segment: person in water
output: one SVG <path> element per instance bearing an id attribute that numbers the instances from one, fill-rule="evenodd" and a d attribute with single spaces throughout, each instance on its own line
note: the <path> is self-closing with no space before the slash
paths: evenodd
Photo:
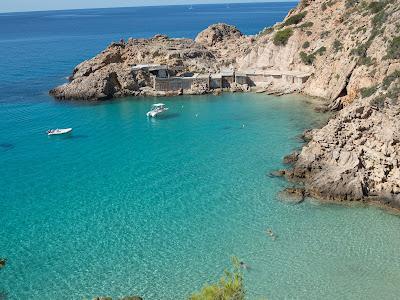
<path id="1" fill-rule="evenodd" d="M 268 228 L 270 229 L 267 229 L 267 233 L 274 241 L 276 238 L 276 237 L 272 230 L 273 229 Z"/>
<path id="2" fill-rule="evenodd" d="M 0 269 L 5 267 L 6 263 L 6 259 L 0 258 Z"/>
<path id="3" fill-rule="evenodd" d="M 240 264 L 239 262 L 241 268 L 247 270 L 251 269 L 250 268 L 249 266 L 242 261 L 240 261 Z"/>

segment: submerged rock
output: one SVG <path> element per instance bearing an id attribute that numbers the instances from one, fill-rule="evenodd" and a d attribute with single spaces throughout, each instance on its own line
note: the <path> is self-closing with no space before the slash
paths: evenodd
<path id="1" fill-rule="evenodd" d="M 284 164 L 292 164 L 296 162 L 298 158 L 299 154 L 296 150 L 295 152 L 292 153 L 286 156 L 285 156 L 283 160 Z"/>
<path id="2" fill-rule="evenodd" d="M 307 194 L 304 188 L 296 187 L 287 187 L 289 188 L 285 188 L 281 193 L 282 198 L 286 199 L 284 200 L 287 201 L 297 203 L 297 204 L 302 202 L 304 201 Z"/>

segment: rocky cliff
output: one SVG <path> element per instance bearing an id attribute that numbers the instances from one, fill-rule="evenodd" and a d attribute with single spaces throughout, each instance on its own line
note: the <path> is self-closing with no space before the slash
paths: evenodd
<path id="1" fill-rule="evenodd" d="M 355 200 L 380 202 L 395 207 L 400 207 L 400 64 L 400 2 L 395 0 L 379 1 L 359 1 L 353 0 L 303 1 L 293 10 L 283 22 L 261 33 L 256 46 L 240 61 L 243 67 L 260 67 L 287 68 L 293 70 L 308 68 L 313 74 L 302 89 L 305 94 L 325 98 L 331 109 L 338 111 L 324 128 L 311 131 L 308 135 L 309 141 L 299 154 L 292 170 L 286 171 L 286 176 L 290 179 L 304 184 L 302 194 L 330 200 Z M 283 44 L 279 39 L 283 31 L 289 38 Z"/>
<path id="2" fill-rule="evenodd" d="M 69 99 L 96 100 L 149 94 L 153 85 L 149 73 L 140 71 L 132 72 L 132 66 L 143 64 L 153 64 L 166 65 L 173 70 L 179 70 L 170 75 L 177 75 L 181 72 L 206 73 L 218 72 L 222 67 L 232 65 L 235 61 L 238 50 L 244 52 L 251 42 L 251 38 L 242 35 L 235 27 L 224 24 L 215 24 L 199 34 L 196 41 L 189 39 L 173 39 L 161 34 L 149 39 L 131 39 L 112 44 L 99 54 L 93 58 L 83 62 L 75 67 L 68 83 L 50 90 L 50 94 L 59 99 Z M 232 53 L 226 50 L 228 45 L 237 45 L 236 51 Z"/>
<path id="3" fill-rule="evenodd" d="M 256 36 L 246 37 L 235 27 L 224 24 L 213 25 L 201 32 L 195 40 L 183 39 L 172 39 L 160 35 L 150 39 L 131 39 L 126 42 L 114 43 L 94 58 L 84 62 L 75 68 L 69 83 L 54 89 L 49 93 L 58 98 L 97 99 L 146 94 L 152 82 L 147 72 L 132 72 L 132 66 L 143 63 L 166 64 L 186 72 L 212 73 L 227 67 L 245 72 L 249 70 L 260 73 L 271 70 L 287 72 L 306 72 L 312 74 L 299 90 L 304 94 L 325 98 L 327 107 L 337 112 L 325 127 L 308 133 L 309 142 L 297 156 L 292 170 L 284 172 L 288 178 L 302 184 L 302 194 L 333 200 L 344 200 L 379 201 L 394 207 L 400 207 L 400 105 L 399 101 L 400 85 L 400 0 L 373 1 L 369 0 L 302 0 L 282 22 L 263 30 Z M 290 86 L 282 85 L 283 92 L 291 91 Z"/>

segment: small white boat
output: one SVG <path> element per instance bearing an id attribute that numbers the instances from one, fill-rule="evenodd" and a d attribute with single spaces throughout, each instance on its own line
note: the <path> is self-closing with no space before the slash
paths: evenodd
<path id="1" fill-rule="evenodd" d="M 158 104 L 153 104 L 150 111 L 145 114 L 149 117 L 155 117 L 160 114 L 163 113 L 169 109 L 166 106 L 165 108 L 165 104 L 161 103 L 156 103 Z"/>
<path id="2" fill-rule="evenodd" d="M 52 135 L 58 135 L 67 134 L 71 132 L 72 132 L 72 128 L 66 128 L 64 129 L 52 129 L 47 131 L 47 133 L 49 136 Z"/>

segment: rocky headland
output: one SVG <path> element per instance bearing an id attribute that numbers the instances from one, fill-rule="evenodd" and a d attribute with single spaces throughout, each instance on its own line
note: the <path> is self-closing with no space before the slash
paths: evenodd
<path id="1" fill-rule="evenodd" d="M 297 185 L 291 190 L 298 195 L 315 197 L 327 200 L 353 200 L 378 203 L 400 209 L 400 0 L 371 1 L 367 0 L 302 0 L 283 21 L 263 30 L 255 36 L 245 36 L 236 27 L 223 24 L 215 24 L 204 30 L 194 39 L 174 39 L 161 35 L 148 39 L 131 39 L 112 44 L 97 56 L 78 65 L 74 70 L 67 83 L 50 91 L 51 96 L 61 99 L 103 99 L 141 95 L 200 94 L 226 88 L 236 91 L 260 90 L 273 93 L 286 93 L 297 92 L 324 99 L 326 109 L 336 112 L 324 128 L 307 131 L 307 143 L 300 152 L 289 157 L 293 168 L 280 172 Z M 183 82 L 192 78 L 187 88 L 176 88 L 178 82 L 183 87 Z M 181 80 L 160 90 L 172 78 Z M 214 81 L 220 79 L 222 83 L 213 88 Z M 224 85 L 224 75 L 228 79 Z M 156 73 L 163 68 L 163 73 Z"/>

